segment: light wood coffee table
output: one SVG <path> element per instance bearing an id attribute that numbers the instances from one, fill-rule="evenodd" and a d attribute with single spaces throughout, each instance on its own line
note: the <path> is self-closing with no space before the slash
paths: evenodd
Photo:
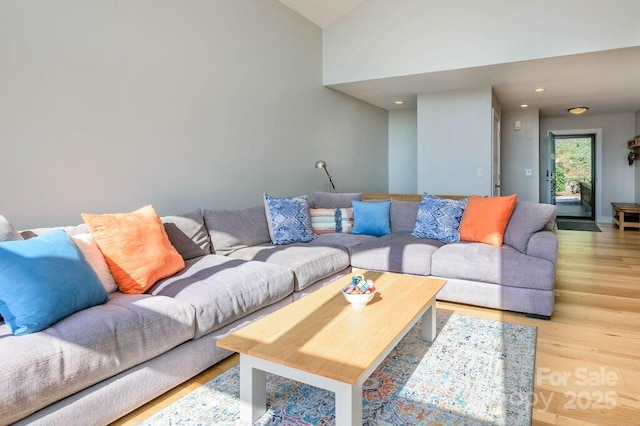
<path id="1" fill-rule="evenodd" d="M 418 320 L 422 318 L 422 338 L 432 342 L 436 333 L 436 296 L 446 282 L 445 280 L 407 275 L 366 271 L 357 271 L 375 281 L 377 293 L 372 301 L 363 308 L 354 308 L 342 297 L 341 290 L 350 283 L 351 275 L 344 277 L 281 309 L 219 340 L 217 346 L 240 353 L 240 416 L 243 423 L 252 423 L 266 412 L 266 371 L 275 374 L 335 392 L 337 425 L 362 425 L 362 387 L 364 382 Z"/>

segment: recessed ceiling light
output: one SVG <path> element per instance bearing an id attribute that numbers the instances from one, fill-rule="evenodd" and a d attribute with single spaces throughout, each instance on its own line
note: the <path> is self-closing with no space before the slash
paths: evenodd
<path id="1" fill-rule="evenodd" d="M 395 102 L 394 100 L 394 104 L 399 105 L 403 105 L 404 103 L 404 102 L 400 100 L 396 100 Z"/>
<path id="2" fill-rule="evenodd" d="M 540 87 L 541 88 L 537 88 L 536 87 L 535 92 L 544 92 L 545 90 L 544 88 Z"/>
<path id="3" fill-rule="evenodd" d="M 585 113 L 590 108 L 582 106 L 584 107 L 573 107 L 567 110 L 570 113 L 575 115 L 579 115 Z"/>
<path id="4" fill-rule="evenodd" d="M 522 108 L 526 108 L 530 105 L 526 104 L 521 104 L 520 107 Z"/>

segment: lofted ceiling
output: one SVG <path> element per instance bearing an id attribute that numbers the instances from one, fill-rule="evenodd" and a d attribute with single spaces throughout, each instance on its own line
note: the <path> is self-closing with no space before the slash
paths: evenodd
<path id="1" fill-rule="evenodd" d="M 364 0 L 279 0 L 279 1 L 322 28 L 332 23 Z"/>
<path id="2" fill-rule="evenodd" d="M 632 113 L 640 110 L 640 46 L 622 49 L 471 68 L 331 85 L 332 88 L 387 110 L 416 108 L 417 94 L 492 86 L 504 110 L 514 110 L 526 103 L 531 108 L 538 108 L 542 117 L 566 116 L 568 108 L 575 106 L 589 106 L 588 114 Z M 278 0 L 322 28 L 340 18 L 364 0 Z M 405 103 L 399 106 L 393 103 L 399 99 Z M 545 88 L 544 92 L 534 92 L 539 87 Z"/>
<path id="3" fill-rule="evenodd" d="M 588 114 L 604 114 L 634 112 L 640 110 L 640 47 L 599 52 L 472 68 L 333 85 L 332 88 L 388 110 L 416 107 L 416 94 L 492 86 L 505 111 L 517 109 L 523 104 L 539 109 L 542 117 L 567 115 L 567 109 L 576 106 L 589 106 Z M 405 101 L 402 106 L 394 106 L 395 99 Z M 545 92 L 535 92 L 535 88 L 544 88 Z"/>

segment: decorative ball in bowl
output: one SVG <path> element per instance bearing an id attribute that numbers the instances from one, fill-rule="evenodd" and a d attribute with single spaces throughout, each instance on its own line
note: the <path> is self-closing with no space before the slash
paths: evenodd
<path id="1" fill-rule="evenodd" d="M 353 275 L 351 284 L 343 289 L 342 293 L 346 300 L 355 308 L 361 308 L 367 305 L 374 297 L 376 289 L 373 280 L 366 280 L 362 274 Z"/>

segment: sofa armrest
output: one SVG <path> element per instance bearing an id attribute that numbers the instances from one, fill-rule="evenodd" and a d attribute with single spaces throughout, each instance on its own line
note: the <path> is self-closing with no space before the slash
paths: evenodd
<path id="1" fill-rule="evenodd" d="M 557 265 L 558 250 L 558 239 L 554 232 L 545 230 L 534 233 L 529 240 L 527 246 L 526 255 L 532 256 L 550 261 L 555 265 Z"/>

